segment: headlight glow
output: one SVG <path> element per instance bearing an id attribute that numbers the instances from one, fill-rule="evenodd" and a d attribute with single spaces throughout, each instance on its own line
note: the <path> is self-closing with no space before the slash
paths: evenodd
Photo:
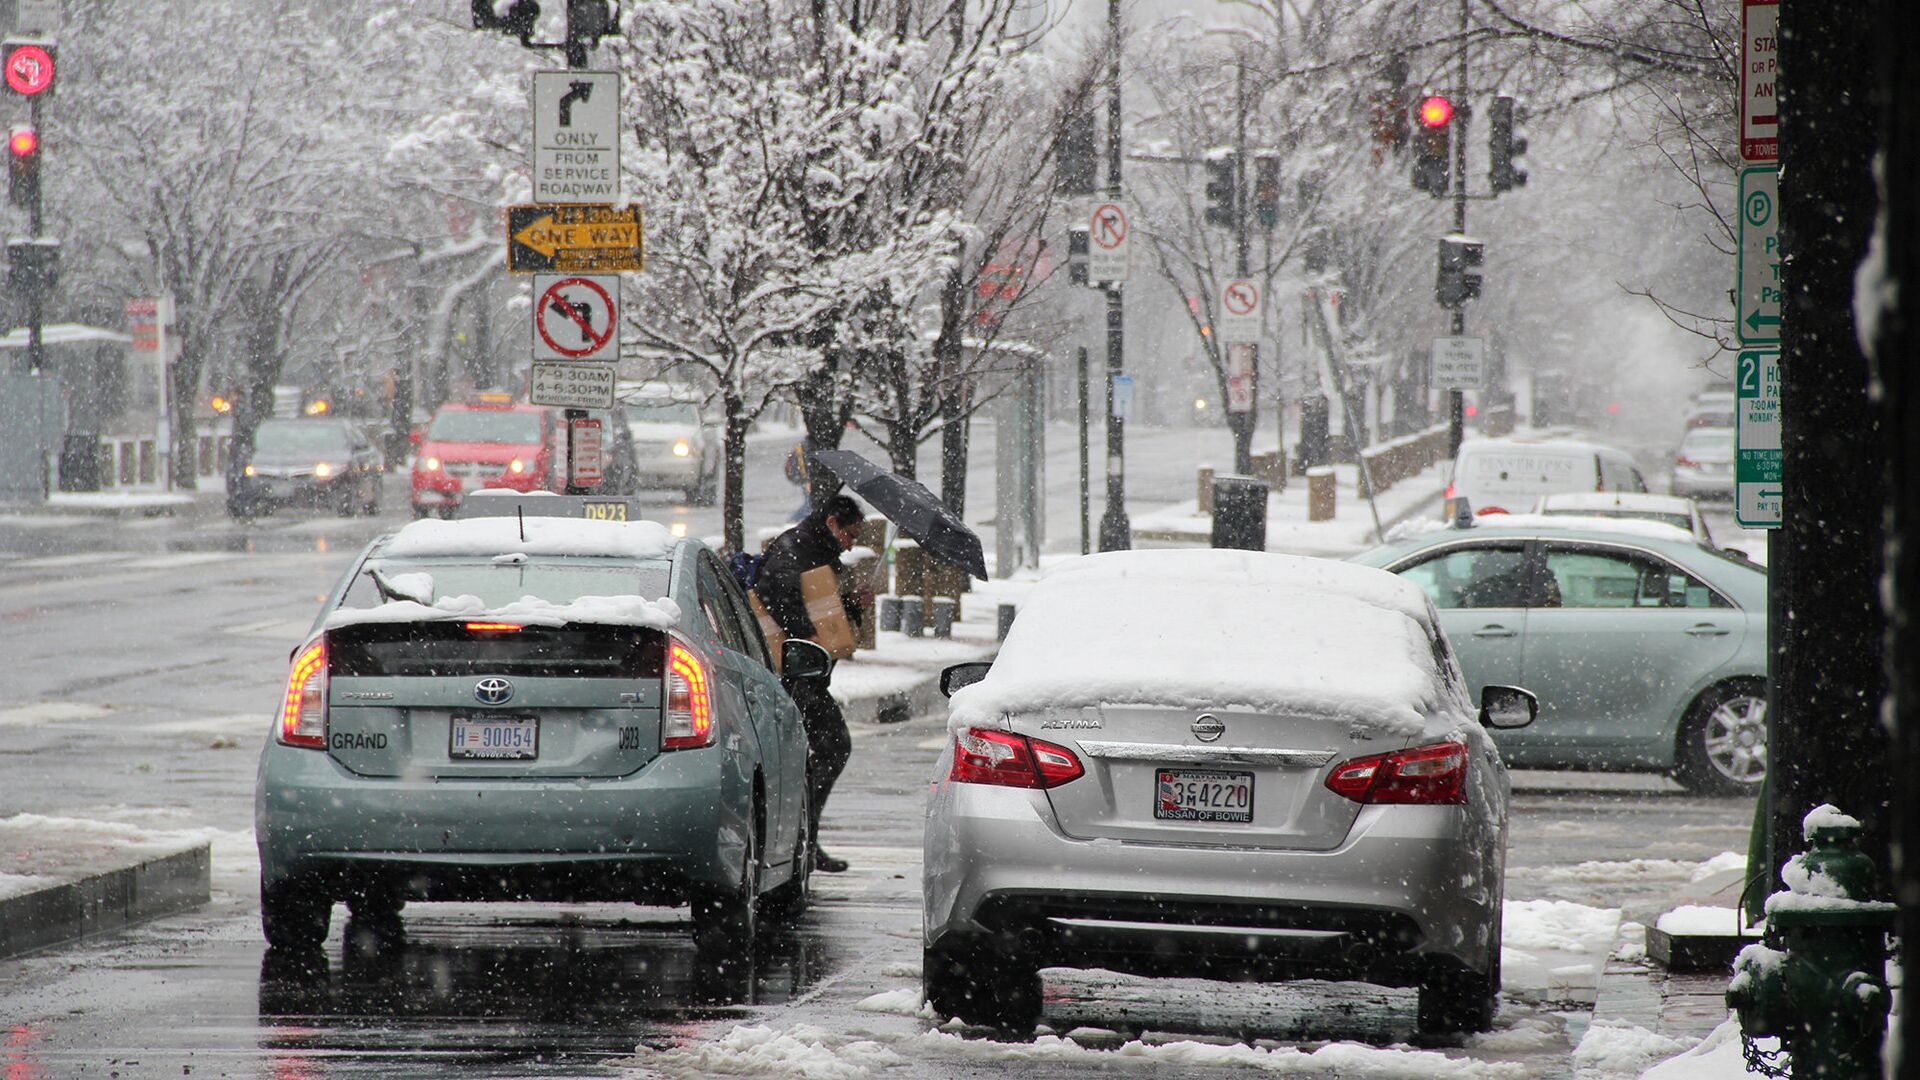
<path id="1" fill-rule="evenodd" d="M 525 472 L 525 464 L 521 459 L 515 458 L 510 461 L 508 467 L 510 472 L 517 474 Z"/>
<path id="2" fill-rule="evenodd" d="M 256 473 L 255 467 L 250 464 L 244 467 L 244 475 L 247 477 L 253 477 Z"/>
<path id="3" fill-rule="evenodd" d="M 672 449 L 674 456 L 684 458 L 690 456 L 691 450 L 691 444 L 684 438 L 676 441 Z"/>
<path id="4" fill-rule="evenodd" d="M 436 457 L 430 456 L 424 459 L 423 464 L 424 468 L 430 472 L 439 470 L 441 466 L 441 461 Z"/>
<path id="5" fill-rule="evenodd" d="M 315 465 L 314 473 L 316 477 L 323 478 L 331 476 L 333 472 L 332 466 L 326 462 L 320 462 Z"/>

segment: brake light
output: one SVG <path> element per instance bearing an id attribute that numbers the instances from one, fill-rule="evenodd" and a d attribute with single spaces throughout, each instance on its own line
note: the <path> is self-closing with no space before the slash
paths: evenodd
<path id="1" fill-rule="evenodd" d="M 300 653 L 293 663 L 284 699 L 280 722 L 279 741 L 286 745 L 313 748 L 324 748 L 326 731 L 327 659 L 325 640 L 323 636 Z"/>
<path id="2" fill-rule="evenodd" d="M 1443 498 L 1447 500 L 1451 500 L 1457 497 L 1457 490 L 1455 484 L 1449 482 L 1444 492 Z"/>
<path id="3" fill-rule="evenodd" d="M 1363 804 L 1465 804 L 1466 747 L 1459 742 L 1444 742 L 1390 753 L 1353 759 L 1336 766 L 1328 775 L 1324 786 L 1344 797 Z"/>
<path id="4" fill-rule="evenodd" d="M 471 632 L 515 632 L 524 628 L 519 624 L 496 622 L 469 622 L 465 624 L 465 629 Z"/>
<path id="5" fill-rule="evenodd" d="M 972 727 L 957 735 L 950 779 L 955 782 L 1041 789 L 1058 787 L 1084 775 L 1084 768 L 1072 751 L 1056 744 L 1008 732 Z"/>
<path id="6" fill-rule="evenodd" d="M 1483 516 L 1510 513 L 1504 507 L 1496 506 L 1486 506 L 1475 511 L 1475 516 Z"/>
<path id="7" fill-rule="evenodd" d="M 684 644 L 676 640 L 671 643 L 668 665 L 668 687 L 666 720 L 663 731 L 663 749 L 672 750 L 710 746 L 713 741 L 713 719 L 708 677 L 698 657 Z"/>
<path id="8" fill-rule="evenodd" d="M 1676 467 L 1687 468 L 1697 467 L 1698 462 L 1683 454 L 1676 456 L 1674 463 Z"/>

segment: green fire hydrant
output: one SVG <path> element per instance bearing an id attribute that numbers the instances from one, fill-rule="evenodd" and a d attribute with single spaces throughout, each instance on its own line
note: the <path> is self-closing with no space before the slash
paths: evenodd
<path id="1" fill-rule="evenodd" d="M 1827 804 L 1810 811 L 1802 823 L 1808 850 L 1787 860 L 1780 873 L 1788 891 L 1774 893 L 1766 902 L 1767 927 L 1764 943 L 1746 946 L 1736 960 L 1726 996 L 1729 1006 L 1737 1011 L 1752 1063 L 1756 1063 L 1750 1040 L 1777 1036 L 1790 1058 L 1791 1077 L 1846 1080 L 1881 1076 L 1881 1050 L 1891 998 L 1884 977 L 1887 956 L 1886 935 L 1893 930 L 1896 905 L 1876 898 L 1880 873 L 1873 860 L 1857 848 L 1862 824 Z"/>

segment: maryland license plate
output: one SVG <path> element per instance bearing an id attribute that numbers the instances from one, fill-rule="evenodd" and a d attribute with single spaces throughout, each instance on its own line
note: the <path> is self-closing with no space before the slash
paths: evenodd
<path id="1" fill-rule="evenodd" d="M 1157 771 L 1154 817 L 1163 820 L 1250 823 L 1252 819 L 1253 773 L 1202 770 L 1161 769 Z"/>
<path id="2" fill-rule="evenodd" d="M 456 759 L 526 760 L 538 758 L 538 718 L 488 715 L 455 715 L 452 719 L 450 734 L 450 757 Z"/>

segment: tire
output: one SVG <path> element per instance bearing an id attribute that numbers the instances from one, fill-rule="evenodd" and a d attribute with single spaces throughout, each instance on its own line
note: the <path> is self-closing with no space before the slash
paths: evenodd
<path id="1" fill-rule="evenodd" d="M 432 512 L 431 508 L 416 503 L 412 505 L 412 516 L 414 520 L 423 520 L 430 516 Z"/>
<path id="2" fill-rule="evenodd" d="M 1498 1005 L 1500 967 L 1497 949 L 1489 972 L 1481 973 L 1462 968 L 1452 968 L 1430 975 L 1418 989 L 1418 1029 L 1422 1035 L 1451 1035 L 1484 1032 L 1491 1029 Z"/>
<path id="3" fill-rule="evenodd" d="M 986 943 L 946 941 L 923 950 L 923 983 L 926 1000 L 938 1015 L 1023 1036 L 1030 1034 L 1042 1015 L 1041 985 L 1038 966 L 1006 949 L 997 949 Z"/>
<path id="4" fill-rule="evenodd" d="M 359 510 L 360 504 L 359 493 L 354 487 L 348 486 L 343 489 L 336 502 L 335 509 L 339 517 L 348 518 L 355 516 Z"/>
<path id="5" fill-rule="evenodd" d="M 263 879 L 261 889 L 261 921 L 263 933 L 270 949 L 300 951 L 317 950 L 326 939 L 331 919 L 332 899 L 297 881 L 283 881 L 270 886 Z"/>
<path id="6" fill-rule="evenodd" d="M 399 924 L 406 901 L 400 893 L 391 889 L 374 887 L 352 892 L 346 901 L 351 920 L 373 924 Z"/>
<path id="7" fill-rule="evenodd" d="M 803 789 L 803 800 L 793 853 L 793 862 L 796 868 L 795 877 L 768 893 L 762 901 L 762 912 L 767 918 L 784 923 L 795 922 L 805 911 L 811 903 L 811 879 L 814 869 L 814 847 L 811 835 L 811 813 L 810 798 Z"/>
<path id="8" fill-rule="evenodd" d="M 692 903 L 693 935 L 696 949 L 703 961 L 721 965 L 750 964 L 758 929 L 758 897 L 761 868 L 761 839 L 757 822 L 749 830 L 749 843 L 740 885 L 733 891 L 696 897 Z"/>
<path id="9" fill-rule="evenodd" d="M 1676 748 L 1674 779 L 1697 794 L 1724 796 L 1757 796 L 1767 771 L 1765 686 L 1748 681 L 1723 683 L 1707 690 L 1695 701 L 1681 725 Z"/>
<path id="10" fill-rule="evenodd" d="M 376 479 L 369 486 L 367 497 L 362 503 L 361 510 L 367 517 L 376 517 L 380 514 L 383 491 L 383 485 Z"/>

